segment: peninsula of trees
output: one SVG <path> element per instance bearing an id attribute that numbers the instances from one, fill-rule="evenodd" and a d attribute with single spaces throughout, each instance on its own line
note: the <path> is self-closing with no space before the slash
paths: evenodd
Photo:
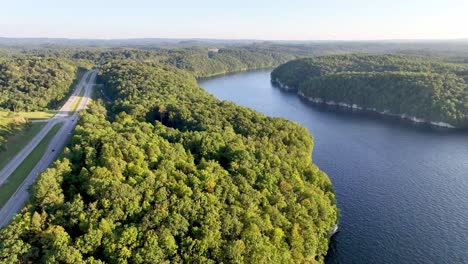
<path id="1" fill-rule="evenodd" d="M 468 128 L 468 66 L 464 64 L 450 63 L 421 57 L 396 55 L 332 55 L 315 58 L 293 60 L 278 67 L 271 74 L 272 82 L 287 90 L 297 91 L 299 95 L 315 102 L 334 104 L 355 108 L 362 108 L 387 114 L 397 115 L 420 122 L 430 122 L 437 125 Z"/>
<path id="2" fill-rule="evenodd" d="M 329 232 L 336 223 L 338 215 L 332 186 L 327 176 L 311 162 L 312 140 L 306 129 L 292 122 L 278 118 L 271 118 L 244 107 L 218 100 L 197 86 L 195 78 L 189 72 L 156 62 L 128 60 L 111 60 L 100 68 L 99 80 L 103 85 L 102 100 L 92 104 L 86 112 L 82 113 L 74 135 L 61 160 L 41 175 L 32 190 L 32 200 L 9 226 L 0 231 L 0 262 L 11 263 L 236 263 L 308 263 L 323 262 L 328 246 Z"/>

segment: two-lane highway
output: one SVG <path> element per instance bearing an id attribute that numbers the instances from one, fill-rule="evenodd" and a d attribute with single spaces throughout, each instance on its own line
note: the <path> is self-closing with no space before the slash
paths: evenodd
<path id="1" fill-rule="evenodd" d="M 48 132 L 57 122 L 64 122 L 63 125 L 51 140 L 46 151 L 41 159 L 32 170 L 27 177 L 8 201 L 0 210 L 0 228 L 9 223 L 14 215 L 16 213 L 20 211 L 29 197 L 28 189 L 36 180 L 39 174 L 49 167 L 65 146 L 69 138 L 71 133 L 76 125 L 78 118 L 78 112 L 86 108 L 91 96 L 96 77 L 97 71 L 90 71 L 84 75 L 77 88 L 69 100 L 64 105 L 57 114 L 54 119 L 51 119 L 46 126 L 50 125 L 44 136 L 37 142 L 23 159 L 19 158 L 18 160 L 14 159 L 10 162 L 14 161 L 20 163 L 9 165 L 16 169 Z M 85 89 L 84 94 L 76 110 L 73 115 L 69 116 L 70 108 L 77 95 L 81 93 L 81 89 Z M 88 83 L 85 81 L 90 74 L 92 74 Z M 28 145 L 24 148 L 32 147 Z M 3 178 L 4 175 L 0 174 Z M 3 179 L 3 182 L 7 179 Z"/>

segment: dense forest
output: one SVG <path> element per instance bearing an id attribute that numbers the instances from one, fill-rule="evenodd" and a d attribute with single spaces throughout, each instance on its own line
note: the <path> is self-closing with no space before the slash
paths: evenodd
<path id="1" fill-rule="evenodd" d="M 163 49 L 150 50 L 132 49 L 114 49 L 106 51 L 99 51 L 87 50 L 79 51 L 71 55 L 73 59 L 86 59 L 98 64 L 104 64 L 113 60 L 133 60 L 158 62 L 162 64 L 171 65 L 188 71 L 192 73 L 197 77 L 203 77 L 220 74 L 258 68 L 274 67 L 289 60 L 297 58 L 296 53 L 290 50 L 281 49 L 277 47 L 261 46 L 252 45 L 243 47 L 216 48 L 202 47 Z"/>
<path id="2" fill-rule="evenodd" d="M 278 67 L 271 74 L 272 82 L 289 89 L 298 91 L 303 96 L 327 102 L 338 102 L 362 107 L 389 114 L 404 115 L 427 121 L 447 123 L 457 127 L 468 127 L 468 65 L 461 63 L 451 63 L 423 57 L 396 55 L 334 55 L 315 58 L 294 60 Z"/>
<path id="3" fill-rule="evenodd" d="M 19 111 L 28 111 L 50 109 L 57 107 L 59 102 L 65 98 L 68 93 L 77 73 L 77 68 L 74 63 L 63 59 L 51 58 L 44 58 L 32 56 L 20 56 L 0 59 L 0 109 L 6 109 L 14 112 Z"/>
<path id="4" fill-rule="evenodd" d="M 9 136 L 27 127 L 27 120 L 19 116 L 15 116 L 15 112 L 24 111 L 52 110 L 57 108 L 70 91 L 73 81 L 79 77 L 84 68 L 90 68 L 94 65 L 103 65 L 113 60 L 149 61 L 177 67 L 188 71 L 198 77 L 202 77 L 231 72 L 257 68 L 273 67 L 297 57 L 301 52 L 296 49 L 266 45 L 249 45 L 240 47 L 233 46 L 224 48 L 192 47 L 163 49 L 157 48 L 148 49 L 122 48 L 96 49 L 98 48 L 73 46 L 69 47 L 31 47 L 27 46 L 20 49 L 16 46 L 5 48 L 0 47 L 0 113 L 12 118 L 0 118 L 0 150 L 2 149 Z"/>
<path id="5" fill-rule="evenodd" d="M 62 100 L 66 97 L 69 92 L 78 70 L 77 64 L 69 60 L 54 58 L 47 58 L 27 55 L 27 56 L 22 55 L 8 56 L 4 55 L 4 57 L 0 57 L 0 152 L 4 147 L 5 143 L 11 135 L 28 127 L 28 120 L 16 113 L 20 111 L 30 111 L 55 109 Z"/>
<path id="6" fill-rule="evenodd" d="M 151 62 L 126 61 L 110 61 L 101 67 L 99 79 L 104 85 L 104 102 L 93 103 L 86 113 L 82 113 L 74 135 L 62 159 L 40 176 L 32 191 L 32 200 L 10 225 L 0 231 L 0 259 L 5 263 L 31 262 L 36 263 L 170 263 L 190 262 L 205 263 L 305 263 L 323 262 L 328 246 L 328 236 L 338 217 L 332 186 L 327 176 L 311 162 L 312 139 L 306 129 L 288 120 L 267 117 L 252 110 L 216 99 L 197 85 L 193 75 L 185 71 Z"/>
<path id="7" fill-rule="evenodd" d="M 25 54 L 38 57 L 70 60 L 76 63 L 92 65 L 102 65 L 113 60 L 129 60 L 158 62 L 162 64 L 171 65 L 191 72 L 197 77 L 203 77 L 220 74 L 258 68 L 274 67 L 280 64 L 293 59 L 304 56 L 312 56 L 314 51 L 274 45 L 247 45 L 243 46 L 214 47 L 204 46 L 196 46 L 180 48 L 176 47 L 168 48 L 127 48 L 123 47 L 113 48 L 104 48 L 100 49 L 89 47 L 84 48 L 80 47 L 42 48 L 30 49 L 19 51 L 12 51 L 8 49 L 3 50 L 7 55 L 3 57 L 10 57 L 21 56 Z M 0 57 L 2 50 L 1 45 L 0 48 Z"/>
<path id="8" fill-rule="evenodd" d="M 94 66 L 100 68 L 99 81 L 104 89 L 97 90 L 100 98 L 82 113 L 71 141 L 58 162 L 41 175 L 31 191 L 31 200 L 11 224 L 0 231 L 0 263 L 322 263 L 328 248 L 329 232 L 339 219 L 331 180 L 311 162 L 312 138 L 305 128 L 284 119 L 267 117 L 252 110 L 214 98 L 196 84 L 196 78 L 256 68 L 273 67 L 291 60 L 274 71 L 271 78 L 301 91 L 307 96 L 352 103 L 444 122 L 462 126 L 466 121 L 468 60 L 448 53 L 439 58 L 421 51 L 416 58 L 409 45 L 341 43 L 305 44 L 289 43 L 281 44 L 261 43 L 228 45 L 218 42 L 196 46 L 183 43 L 175 48 L 155 46 L 76 46 L 41 44 L 20 49 L 15 46 L 0 47 L 0 93 L 0 108 L 10 111 L 52 109 L 65 97 L 79 65 Z M 412 53 L 410 58 L 406 55 L 339 55 L 297 60 L 297 58 L 361 51 Z"/>
<path id="9" fill-rule="evenodd" d="M 74 62 L 87 63 L 101 65 L 115 59 L 128 60 L 149 61 L 172 65 L 176 67 L 190 71 L 197 77 L 202 77 L 250 69 L 270 67 L 275 67 L 282 63 L 298 58 L 322 56 L 332 54 L 346 54 L 360 52 L 365 52 L 370 54 L 397 53 L 408 55 L 418 54 L 427 57 L 438 57 L 445 61 L 468 62 L 467 50 L 464 42 L 420 43 L 376 42 L 295 42 L 243 41 L 187 40 L 161 40 L 153 39 L 111 41 L 99 40 L 80 40 L 42 39 L 0 39 L 0 55 L 9 57 L 21 55 L 31 55 L 39 57 L 74 60 Z"/>

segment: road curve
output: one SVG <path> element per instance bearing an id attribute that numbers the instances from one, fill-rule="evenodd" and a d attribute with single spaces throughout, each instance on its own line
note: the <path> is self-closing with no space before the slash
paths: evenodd
<path id="1" fill-rule="evenodd" d="M 81 89 L 85 89 L 85 91 L 82 99 L 76 110 L 72 116 L 63 116 L 67 109 L 69 109 L 73 102 L 73 100 L 68 100 L 58 113 L 55 118 L 48 122 L 51 126 L 46 133 L 57 123 L 64 122 L 64 124 L 51 140 L 46 151 L 43 156 L 39 161 L 16 191 L 7 202 L 0 210 L 0 228 L 8 224 L 16 213 L 20 211 L 26 202 L 29 196 L 28 188 L 36 181 L 39 174 L 49 167 L 57 157 L 65 146 L 78 120 L 78 112 L 85 109 L 90 99 L 93 87 L 95 82 L 97 71 L 91 71 L 84 75 L 73 96 L 75 96 L 81 93 Z M 92 74 L 88 83 L 86 83 L 86 79 L 89 74 Z"/>

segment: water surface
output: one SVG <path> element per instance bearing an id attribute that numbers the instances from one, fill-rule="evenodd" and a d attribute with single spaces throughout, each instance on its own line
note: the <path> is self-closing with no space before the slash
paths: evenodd
<path id="1" fill-rule="evenodd" d="M 332 240 L 327 263 L 468 263 L 468 133 L 458 133 L 445 129 L 438 129 L 375 115 L 336 110 L 310 105 L 291 93 L 285 93 L 270 85 L 270 70 L 260 70 L 217 77 L 198 81 L 200 85 L 221 100 L 228 100 L 254 109 L 270 116 L 282 117 L 299 123 L 308 129 L 314 136 L 313 160 L 332 180 L 341 212 L 340 231 Z"/>

